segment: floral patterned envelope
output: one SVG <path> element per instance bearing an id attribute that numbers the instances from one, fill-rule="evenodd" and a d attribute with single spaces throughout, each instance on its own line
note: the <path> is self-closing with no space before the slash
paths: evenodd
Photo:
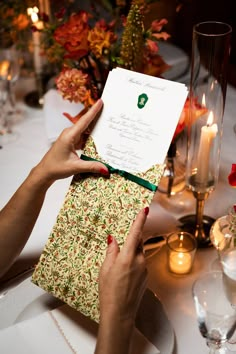
<path id="1" fill-rule="evenodd" d="M 112 234 L 117 240 L 121 248 L 122 247 L 133 221 L 140 209 L 150 205 L 156 189 L 164 170 L 164 158 L 162 163 L 151 164 L 152 158 L 148 159 L 150 166 L 142 171 L 143 166 L 139 167 L 139 171 L 134 171 L 134 162 L 138 157 L 138 146 L 135 152 L 131 151 L 132 144 L 128 143 L 129 149 L 124 150 L 125 141 L 132 136 L 140 136 L 132 122 L 127 128 L 127 123 L 121 122 L 121 126 L 126 128 L 126 136 L 115 137 L 112 133 L 120 131 L 115 123 L 115 116 L 119 117 L 118 106 L 115 104 L 115 115 L 108 111 L 104 111 L 98 121 L 101 126 L 97 125 L 86 143 L 82 158 L 87 159 L 95 159 L 106 163 L 111 173 L 109 178 L 98 175 L 84 174 L 74 176 L 54 226 L 32 277 L 34 283 L 92 319 L 99 323 L 98 283 L 99 271 L 105 257 L 107 246 L 107 235 Z M 117 80 L 125 82 L 125 76 L 128 71 L 121 69 L 120 75 L 113 74 L 108 81 L 103 94 L 104 107 L 109 106 L 109 93 L 112 87 L 113 79 L 117 85 Z M 172 122 L 170 136 L 173 134 L 186 98 L 187 91 L 182 97 L 175 118 Z M 164 122 L 161 134 L 170 129 L 170 123 Z M 166 151 L 162 152 L 164 157 L 168 149 L 171 138 L 165 142 Z M 145 93 L 150 99 L 152 96 L 151 91 L 145 88 Z M 137 119 L 141 119 L 141 115 L 147 119 L 143 110 L 142 115 L 139 110 Z M 106 130 L 108 126 L 113 132 L 109 135 Z M 128 90 L 124 89 L 124 98 L 130 88 L 128 83 Z M 107 123 L 106 116 L 112 117 L 112 125 L 109 118 Z M 127 156 L 121 161 L 121 156 Z M 136 73 L 130 72 L 137 78 Z M 107 147 L 107 151 L 103 150 L 104 146 Z M 131 99 L 129 94 L 129 105 Z M 126 114 L 130 113 L 128 108 Z M 112 140 L 108 138 L 112 136 Z"/>

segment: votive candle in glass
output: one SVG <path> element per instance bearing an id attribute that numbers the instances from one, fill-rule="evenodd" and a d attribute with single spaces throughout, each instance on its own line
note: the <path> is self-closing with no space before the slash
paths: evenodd
<path id="1" fill-rule="evenodd" d="M 167 238 L 168 261 L 168 265 L 169 269 L 172 273 L 179 274 L 186 274 L 191 271 L 197 247 L 197 243 L 196 239 L 192 234 L 185 232 L 178 231 L 170 234 Z"/>

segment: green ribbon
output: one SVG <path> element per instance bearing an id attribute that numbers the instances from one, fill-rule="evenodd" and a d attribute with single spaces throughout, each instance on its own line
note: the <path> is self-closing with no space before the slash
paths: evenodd
<path id="1" fill-rule="evenodd" d="M 120 170 L 109 165 L 103 162 L 87 156 L 83 154 L 82 153 L 80 157 L 82 160 L 89 161 L 95 161 L 103 163 L 108 169 L 110 173 L 116 173 L 123 177 L 144 187 L 154 192 L 157 190 L 157 186 L 153 184 L 148 181 L 141 178 L 123 170 Z"/>

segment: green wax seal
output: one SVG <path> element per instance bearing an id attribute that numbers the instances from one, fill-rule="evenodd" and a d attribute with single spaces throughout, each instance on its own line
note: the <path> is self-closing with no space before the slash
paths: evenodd
<path id="1" fill-rule="evenodd" d="M 139 109 L 140 109 L 144 108 L 148 100 L 148 98 L 147 94 L 143 93 L 140 95 L 139 94 L 138 101 L 137 105 Z"/>

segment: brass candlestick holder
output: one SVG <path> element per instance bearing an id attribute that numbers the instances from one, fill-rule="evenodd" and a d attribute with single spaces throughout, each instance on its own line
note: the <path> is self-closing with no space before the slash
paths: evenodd
<path id="1" fill-rule="evenodd" d="M 196 214 L 188 215 L 181 218 L 179 220 L 181 224 L 181 229 L 190 233 L 194 235 L 198 242 L 198 246 L 205 247 L 210 245 L 209 233 L 212 225 L 214 223 L 215 219 L 209 216 L 204 215 L 204 210 L 205 202 L 209 196 L 209 192 L 193 192 L 193 194 L 196 199 Z"/>

